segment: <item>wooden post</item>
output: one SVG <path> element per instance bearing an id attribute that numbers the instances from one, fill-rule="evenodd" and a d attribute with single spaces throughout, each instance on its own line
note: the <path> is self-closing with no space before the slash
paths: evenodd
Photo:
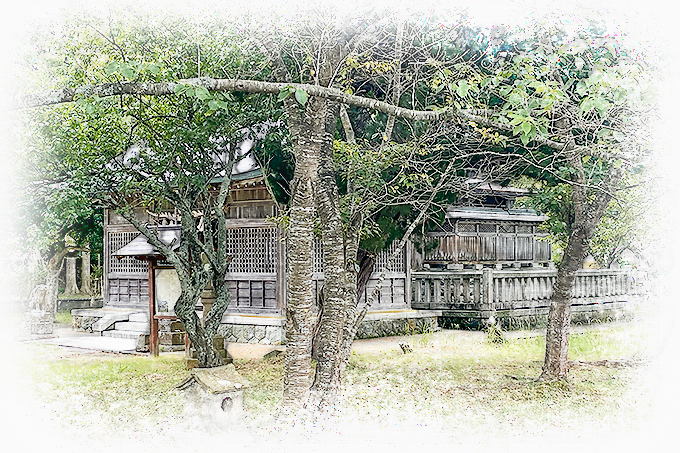
<path id="1" fill-rule="evenodd" d="M 278 229 L 278 260 L 276 272 L 276 303 L 279 314 L 284 315 L 286 306 L 287 291 L 286 256 L 286 240 L 281 240 L 285 238 L 283 229 Z M 237 294 L 236 298 L 238 301 L 238 287 L 237 290 Z"/>
<path id="2" fill-rule="evenodd" d="M 149 295 L 149 320 L 150 324 L 149 341 L 149 350 L 151 355 L 155 357 L 159 356 L 158 320 L 155 317 L 155 271 L 156 259 L 149 256 L 148 261 L 149 275 L 148 279 Z"/>
<path id="3" fill-rule="evenodd" d="M 488 268 L 482 269 L 482 295 L 481 310 L 493 310 L 493 269 Z"/>
<path id="4" fill-rule="evenodd" d="M 404 291 L 405 302 L 407 303 L 407 308 L 411 310 L 413 301 L 412 292 L 411 270 L 412 250 L 412 244 L 410 240 L 406 244 L 404 252 L 404 268 L 403 270 L 405 274 Z"/>

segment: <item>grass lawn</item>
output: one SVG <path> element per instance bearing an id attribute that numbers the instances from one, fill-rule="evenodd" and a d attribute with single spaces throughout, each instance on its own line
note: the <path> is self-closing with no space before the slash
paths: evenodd
<path id="1" fill-rule="evenodd" d="M 647 413 L 644 398 L 639 395 L 640 376 L 648 350 L 626 324 L 571 335 L 570 343 L 570 380 L 565 383 L 536 383 L 541 367 L 545 341 L 540 336 L 512 339 L 502 344 L 487 343 L 482 336 L 445 331 L 405 337 L 414 352 L 405 354 L 398 348 L 354 353 L 347 371 L 339 408 L 346 426 L 390 434 L 421 430 L 461 441 L 483 437 L 519 439 L 523 436 L 594 436 L 633 429 Z M 65 353 L 63 349 L 35 344 L 26 344 L 30 359 L 26 365 L 36 396 L 58 414 L 61 421 L 87 429 L 102 424 L 116 430 L 154 430 L 182 419 L 183 396 L 173 387 L 188 373 L 183 367 L 181 354 L 164 354 L 159 358 L 126 355 Z M 268 360 L 235 360 L 236 369 L 253 385 L 244 392 L 245 416 L 242 423 L 255 437 L 272 435 L 272 420 L 281 401 L 283 382 L 283 356 Z"/>

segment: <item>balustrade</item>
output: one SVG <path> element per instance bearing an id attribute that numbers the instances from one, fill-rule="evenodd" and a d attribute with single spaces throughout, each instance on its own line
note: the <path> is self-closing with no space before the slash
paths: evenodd
<path id="1" fill-rule="evenodd" d="M 486 310 L 548 306 L 552 294 L 552 289 L 557 277 L 557 269 L 506 270 L 484 269 L 479 270 L 412 272 L 412 309 Z M 638 294 L 640 291 L 636 282 L 636 276 L 629 271 L 621 270 L 597 269 L 578 271 L 572 289 L 573 298 L 576 304 L 587 304 L 621 300 L 623 296 Z"/>

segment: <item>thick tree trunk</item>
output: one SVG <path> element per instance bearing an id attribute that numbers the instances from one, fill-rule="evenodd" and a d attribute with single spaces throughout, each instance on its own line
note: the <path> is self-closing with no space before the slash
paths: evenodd
<path id="1" fill-rule="evenodd" d="M 81 257 L 82 261 L 81 266 L 81 285 L 80 292 L 83 294 L 92 295 L 91 280 L 91 267 L 90 263 L 91 255 L 89 250 L 82 251 Z"/>
<path id="2" fill-rule="evenodd" d="M 307 100 L 304 118 L 300 118 L 295 101 L 288 101 L 286 107 L 291 117 L 289 127 L 292 133 L 295 168 L 290 205 L 290 228 L 288 234 L 288 249 L 289 271 L 286 313 L 286 352 L 284 366 L 284 380 L 283 407 L 284 411 L 294 411 L 302 408 L 307 404 L 311 382 L 311 346 L 313 329 L 312 308 L 314 303 L 313 294 L 313 262 L 314 190 L 316 184 L 319 155 L 323 139 L 325 125 L 326 105 L 324 100 L 312 97 Z"/>
<path id="3" fill-rule="evenodd" d="M 64 296 L 71 296 L 80 294 L 76 281 L 76 257 L 66 257 L 66 272 L 65 285 Z"/>
<path id="4" fill-rule="evenodd" d="M 317 343 L 317 364 L 314 382 L 312 387 L 314 399 L 312 403 L 319 409 L 335 403 L 341 380 L 340 372 L 341 348 L 346 309 L 346 279 L 343 223 L 339 207 L 340 203 L 332 156 L 333 148 L 333 136 L 339 113 L 339 105 L 335 104 L 329 107 L 326 120 L 325 137 L 321 151 L 318 174 L 319 178 L 316 194 L 316 201 L 322 228 L 324 279 L 322 305 L 319 315 L 319 325 Z"/>

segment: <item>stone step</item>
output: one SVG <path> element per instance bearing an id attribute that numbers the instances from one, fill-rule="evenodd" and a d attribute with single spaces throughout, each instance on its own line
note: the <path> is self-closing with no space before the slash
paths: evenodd
<path id="1" fill-rule="evenodd" d="M 145 335 L 146 334 L 134 331 L 115 330 L 103 331 L 101 336 L 113 338 L 130 339 L 138 340 L 141 335 Z"/>
<path id="2" fill-rule="evenodd" d="M 128 320 L 132 322 L 143 322 L 148 324 L 149 320 L 149 318 L 148 313 L 142 312 L 138 313 L 134 313 L 130 315 Z"/>
<path id="3" fill-rule="evenodd" d="M 149 326 L 148 322 L 142 322 L 127 321 L 123 322 L 116 322 L 114 330 L 121 331 L 132 331 L 147 334 L 149 333 Z"/>

